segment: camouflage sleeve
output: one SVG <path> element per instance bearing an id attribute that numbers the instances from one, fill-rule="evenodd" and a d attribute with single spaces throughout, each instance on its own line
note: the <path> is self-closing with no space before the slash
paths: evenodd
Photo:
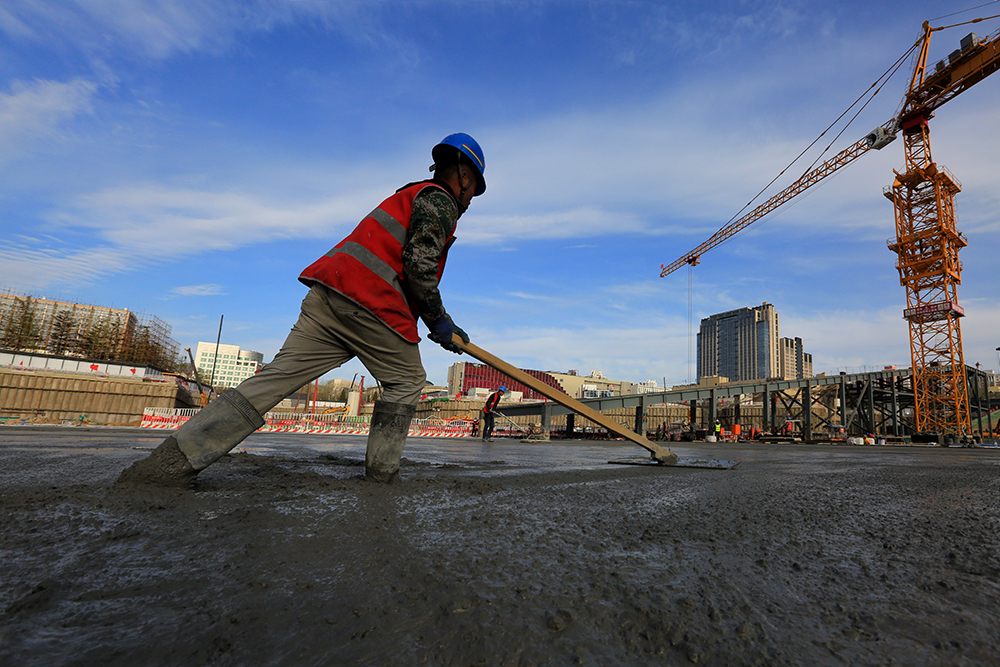
<path id="1" fill-rule="evenodd" d="M 433 322 L 446 313 L 439 291 L 437 274 L 440 257 L 445 252 L 448 238 L 453 232 L 458 216 L 458 208 L 453 199 L 443 192 L 429 188 L 422 192 L 414 199 L 410 225 L 403 251 L 403 268 L 409 294 L 426 322 Z"/>

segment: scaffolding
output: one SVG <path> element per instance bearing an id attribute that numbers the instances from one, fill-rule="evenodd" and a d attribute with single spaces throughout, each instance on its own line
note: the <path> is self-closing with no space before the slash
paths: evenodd
<path id="1" fill-rule="evenodd" d="M 164 371 L 175 370 L 180 361 L 180 345 L 170 337 L 171 327 L 158 317 L 142 312 L 49 299 L 43 296 L 5 290 L 0 293 L 0 349 L 118 362 L 148 366 Z"/>

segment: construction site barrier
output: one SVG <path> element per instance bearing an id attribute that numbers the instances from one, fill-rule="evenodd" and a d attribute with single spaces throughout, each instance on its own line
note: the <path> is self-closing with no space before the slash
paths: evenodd
<path id="1" fill-rule="evenodd" d="M 196 409 L 160 408 L 150 408 L 148 407 L 143 410 L 142 420 L 140 426 L 144 428 L 169 429 L 175 429 L 188 420 L 199 411 Z"/>
<path id="2" fill-rule="evenodd" d="M 264 417 L 266 423 L 257 432 L 357 435 L 367 435 L 369 431 L 370 416 L 347 416 L 332 414 L 304 414 L 269 412 Z M 454 420 L 448 421 L 433 419 L 412 419 L 408 435 L 418 437 L 443 437 L 456 438 L 474 435 L 477 425 L 475 420 Z M 177 429 L 197 413 L 198 409 L 145 408 L 140 427 L 155 429 Z"/>

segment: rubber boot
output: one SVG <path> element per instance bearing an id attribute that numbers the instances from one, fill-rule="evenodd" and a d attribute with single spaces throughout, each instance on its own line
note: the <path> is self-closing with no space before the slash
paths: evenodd
<path id="1" fill-rule="evenodd" d="M 367 444 L 365 464 L 365 475 L 368 480 L 385 483 L 391 482 L 398 478 L 400 462 L 410 424 L 416 410 L 416 405 L 378 401 L 374 407 Z"/>
<path id="2" fill-rule="evenodd" d="M 199 471 L 207 467 L 227 453 L 265 423 L 254 407 L 234 389 L 230 389 L 195 415 L 174 434 L 166 439 L 145 459 L 137 462 L 121 473 L 116 484 L 122 486 L 139 484 L 170 487 L 191 488 Z"/>

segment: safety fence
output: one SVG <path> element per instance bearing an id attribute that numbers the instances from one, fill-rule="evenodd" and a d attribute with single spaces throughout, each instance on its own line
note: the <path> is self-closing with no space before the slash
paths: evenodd
<path id="1" fill-rule="evenodd" d="M 371 416 L 348 416 L 333 414 L 309 414 L 270 412 L 264 416 L 266 424 L 257 431 L 266 432 L 349 435 L 368 435 Z M 453 420 L 447 421 L 435 418 L 429 419 L 412 419 L 409 435 L 417 437 L 469 437 L 475 434 L 477 427 L 476 420 Z M 198 409 L 145 408 L 140 427 L 155 429 L 177 429 L 197 413 Z"/>

